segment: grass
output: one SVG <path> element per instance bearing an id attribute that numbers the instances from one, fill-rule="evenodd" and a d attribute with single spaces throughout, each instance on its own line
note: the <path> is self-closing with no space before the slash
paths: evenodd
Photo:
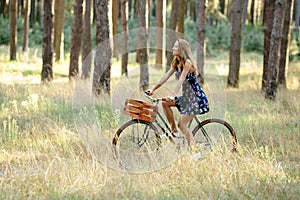
<path id="1" fill-rule="evenodd" d="M 67 77 L 68 63 L 55 64 L 55 81 L 47 85 L 39 84 L 41 63 L 39 59 L 22 62 L 7 62 L 6 55 L 1 48 L 0 95 L 0 199 L 297 199 L 300 195 L 300 93 L 299 80 L 300 74 L 299 61 L 290 63 L 288 74 L 288 89 L 280 88 L 275 101 L 264 100 L 264 94 L 260 90 L 262 66 L 262 56 L 254 53 L 248 54 L 243 54 L 239 89 L 224 89 L 226 108 L 224 112 L 225 118 L 236 130 L 239 142 L 239 152 L 233 155 L 214 152 L 203 159 L 198 161 L 190 161 L 188 155 L 184 155 L 169 165 L 153 172 L 135 174 L 123 172 L 111 168 L 102 160 L 89 151 L 94 147 L 105 148 L 100 146 L 111 139 L 111 135 L 120 124 L 127 119 L 118 109 L 122 104 L 115 103 L 114 113 L 110 113 L 111 107 L 107 100 L 102 100 L 95 110 L 89 110 L 90 107 L 80 109 L 80 112 L 74 112 L 73 85 L 68 82 Z M 130 91 L 137 86 L 129 81 L 137 77 L 132 69 L 131 79 L 113 77 L 113 87 L 116 92 L 112 96 L 116 99 L 123 99 L 127 94 L 134 96 L 139 92 Z M 218 80 L 223 85 L 226 80 L 226 69 L 228 65 L 227 57 L 225 53 L 218 58 L 208 58 L 207 65 L 218 69 Z M 95 123 L 94 119 L 99 120 L 100 131 L 107 132 L 102 139 L 91 142 L 90 146 L 85 146 L 86 139 L 77 133 L 85 129 L 92 139 L 99 131 L 90 126 Z M 204 87 L 213 95 L 213 84 L 215 80 L 208 77 Z M 154 70 L 150 78 L 151 82 L 156 82 L 164 70 Z M 171 82 L 160 94 L 165 94 L 174 82 Z M 92 118 L 84 118 L 85 114 Z M 78 126 L 84 124 L 88 126 Z"/>

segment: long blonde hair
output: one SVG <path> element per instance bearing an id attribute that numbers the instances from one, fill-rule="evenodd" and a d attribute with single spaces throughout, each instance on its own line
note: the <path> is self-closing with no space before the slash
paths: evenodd
<path id="1" fill-rule="evenodd" d="M 173 62 L 172 60 L 171 67 L 175 69 L 177 68 L 179 72 L 180 71 L 181 71 L 184 66 L 185 63 L 188 58 L 192 63 L 192 71 L 190 72 L 196 72 L 194 73 L 198 74 L 197 70 L 195 66 L 195 63 L 192 58 L 192 54 L 189 43 L 186 40 L 182 39 L 177 39 L 179 46 L 179 55 L 174 55 Z"/>

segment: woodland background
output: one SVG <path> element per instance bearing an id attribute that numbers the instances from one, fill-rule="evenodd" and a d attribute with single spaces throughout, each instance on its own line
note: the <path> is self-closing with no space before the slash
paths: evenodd
<path id="1" fill-rule="evenodd" d="M 297 199 L 300 195 L 300 134 L 300 89 L 299 85 L 300 69 L 299 19 L 300 5 L 299 0 L 222 0 L 204 1 L 182 0 L 127 0 L 95 0 L 53 0 L 0 0 L 0 185 L 0 199 L 46 199 L 53 198 L 66 199 L 99 198 L 116 199 Z M 238 155 L 213 153 L 202 160 L 194 162 L 189 161 L 188 156 L 183 156 L 171 165 L 153 173 L 129 174 L 112 169 L 95 159 L 83 144 L 77 131 L 72 101 L 75 81 L 88 79 L 92 81 L 91 93 L 102 101 L 111 102 L 105 97 L 115 95 L 116 83 L 125 78 L 134 82 L 137 90 L 142 90 L 158 80 L 168 68 L 171 60 L 170 49 L 176 37 L 182 37 L 198 45 L 193 50 L 199 73 L 199 79 L 204 89 L 216 82 L 216 77 L 210 74 L 210 69 L 218 68 L 217 80 L 224 84 L 224 91 L 226 98 L 221 106 L 225 109 L 224 117 L 236 130 L 239 142 Z M 126 117 L 111 110 L 111 106 L 103 105 L 93 112 L 111 137 Z M 152 33 L 153 28 L 166 31 Z M 88 57 L 92 51 L 98 56 Z M 113 35 L 120 40 L 115 43 Z M 135 69 L 139 70 L 137 74 L 131 72 Z M 100 44 L 106 48 L 97 49 Z M 167 87 L 172 88 L 172 81 Z M 157 48 L 146 48 L 153 45 Z"/>
<path id="2" fill-rule="evenodd" d="M 266 98 L 275 98 L 278 84 L 286 86 L 286 69 L 288 65 L 289 57 L 290 41 L 295 41 L 298 50 L 294 54 L 299 55 L 299 0 L 265 1 L 246 0 L 242 1 L 219 0 L 209 1 L 187 1 L 183 0 L 161 1 L 146 0 L 142 1 L 89 1 L 77 0 L 73 6 L 72 2 L 45 0 L 44 2 L 24 0 L 20 1 L 13 0 L 7 3 L 1 0 L 1 12 L 3 26 L 0 43 L 5 44 L 10 44 L 10 60 L 16 60 L 17 38 L 21 39 L 23 52 L 28 52 L 28 43 L 39 45 L 43 44 L 42 81 L 51 81 L 53 77 L 53 56 L 56 61 L 60 61 L 64 56 L 65 47 L 70 52 L 69 79 L 75 79 L 79 74 L 79 55 L 85 61 L 94 47 L 104 42 L 108 42 L 104 50 L 97 50 L 97 56 L 94 60 L 93 87 L 94 92 L 99 94 L 103 91 L 110 94 L 110 76 L 112 57 L 118 57 L 120 50 L 122 59 L 121 66 L 123 75 L 127 73 L 128 57 L 128 45 L 128 37 L 136 37 L 137 41 L 136 48 L 136 62 L 140 64 L 140 87 L 145 88 L 149 85 L 148 60 L 147 42 L 154 39 L 149 36 L 147 29 L 151 27 L 176 31 L 177 34 L 163 34 L 163 31 L 156 31 L 155 36 L 156 50 L 156 65 L 166 64 L 166 71 L 172 60 L 171 49 L 176 37 L 195 38 L 198 44 L 197 51 L 197 66 L 199 73 L 199 82 L 204 83 L 204 73 L 205 55 L 213 55 L 215 49 L 229 50 L 229 62 L 228 87 L 238 87 L 239 83 L 240 53 L 242 48 L 246 51 L 256 51 L 264 53 L 264 58 L 262 84 L 262 89 L 266 91 Z M 81 67 L 81 78 L 90 78 L 92 61 L 86 61 Z M 139 34 L 127 36 L 127 32 L 134 28 L 140 28 Z M 115 39 L 109 40 L 122 31 L 121 44 Z M 166 63 L 162 63 L 162 50 L 166 51 Z M 104 63 L 109 63 L 106 67 Z"/>

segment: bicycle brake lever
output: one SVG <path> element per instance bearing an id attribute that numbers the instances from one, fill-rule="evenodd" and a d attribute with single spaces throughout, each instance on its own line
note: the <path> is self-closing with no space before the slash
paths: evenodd
<path id="1" fill-rule="evenodd" d="M 146 97 L 154 103 L 158 103 L 160 101 L 166 101 L 166 98 L 154 98 L 147 94 L 146 90 L 144 93 Z"/>

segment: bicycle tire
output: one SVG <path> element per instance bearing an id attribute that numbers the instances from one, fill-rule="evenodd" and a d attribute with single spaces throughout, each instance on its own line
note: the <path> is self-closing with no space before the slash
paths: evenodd
<path id="1" fill-rule="evenodd" d="M 211 151 L 215 148 L 220 147 L 219 150 L 223 151 L 227 149 L 231 150 L 232 152 L 236 152 L 237 150 L 237 139 L 236 134 L 232 126 L 227 122 L 221 119 L 211 118 L 200 122 L 194 129 L 192 133 L 194 137 L 196 144 L 199 144 L 204 143 L 207 148 L 208 145 Z M 201 131 L 202 135 L 200 133 Z"/>
<path id="2" fill-rule="evenodd" d="M 127 122 L 120 127 L 116 132 L 113 138 L 112 142 L 114 154 L 116 159 L 123 162 L 127 159 L 129 163 L 133 159 L 137 159 L 140 155 L 150 154 L 157 151 L 160 147 L 161 141 L 157 128 L 151 123 L 146 121 L 134 119 Z"/>

